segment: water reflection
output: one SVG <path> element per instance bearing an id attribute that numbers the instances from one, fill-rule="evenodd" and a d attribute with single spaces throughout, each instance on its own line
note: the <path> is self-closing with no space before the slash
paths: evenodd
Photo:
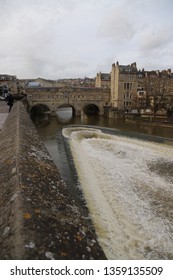
<path id="1" fill-rule="evenodd" d="M 61 107 L 63 108 L 58 108 L 56 112 L 57 120 L 61 123 L 65 123 L 70 122 L 73 116 L 73 111 L 72 107 Z"/>

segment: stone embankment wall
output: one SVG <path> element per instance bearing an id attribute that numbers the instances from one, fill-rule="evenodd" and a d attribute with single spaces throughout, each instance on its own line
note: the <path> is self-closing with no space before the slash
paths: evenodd
<path id="1" fill-rule="evenodd" d="M 101 259 L 105 259 L 105 256 L 96 239 L 94 232 L 87 224 L 79 209 L 72 198 L 55 165 L 42 142 L 40 140 L 36 130 L 29 116 L 21 102 L 16 102 L 6 120 L 0 135 L 0 259 Z"/>

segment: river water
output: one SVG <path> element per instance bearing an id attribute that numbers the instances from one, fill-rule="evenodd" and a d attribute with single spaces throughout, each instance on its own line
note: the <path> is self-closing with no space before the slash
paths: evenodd
<path id="1" fill-rule="evenodd" d="M 61 174 L 77 203 L 84 211 L 86 206 L 98 237 L 98 240 L 104 251 L 108 259 L 173 259 L 173 140 L 173 129 L 148 125 L 138 125 L 130 124 L 95 116 L 90 117 L 84 116 L 82 118 L 76 117 L 71 118 L 69 113 L 62 110 L 58 113 L 60 118 L 52 118 L 50 123 L 46 125 L 37 127 L 38 131 L 48 150 L 55 162 Z"/>

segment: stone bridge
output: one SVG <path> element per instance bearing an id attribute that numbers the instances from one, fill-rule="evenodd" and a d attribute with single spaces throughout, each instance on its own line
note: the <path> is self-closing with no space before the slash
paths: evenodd
<path id="1" fill-rule="evenodd" d="M 110 104 L 110 90 L 101 88 L 77 88 L 73 87 L 53 88 L 48 88 L 42 87 L 36 88 L 28 88 L 26 89 L 28 109 L 29 113 L 35 108 L 42 106 L 42 109 L 51 113 L 51 115 L 55 115 L 58 108 L 70 106 L 73 110 L 73 115 L 79 116 L 84 113 L 89 114 L 96 113 L 100 115 L 104 115 L 104 108 Z"/>

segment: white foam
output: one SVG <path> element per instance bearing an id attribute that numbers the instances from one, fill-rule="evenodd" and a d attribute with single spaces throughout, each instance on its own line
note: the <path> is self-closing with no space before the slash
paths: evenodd
<path id="1" fill-rule="evenodd" d="M 88 206 L 98 237 L 100 243 L 108 259 L 165 259 L 173 257 L 173 213 L 171 200 L 173 200 L 173 177 L 170 170 L 168 176 L 160 175 L 157 165 L 163 163 L 169 163 L 170 168 L 173 167 L 173 148 L 160 144 L 147 142 L 140 140 L 105 134 L 98 130 L 67 128 L 62 133 L 70 138 L 70 145 L 84 196 L 87 202 Z"/>

